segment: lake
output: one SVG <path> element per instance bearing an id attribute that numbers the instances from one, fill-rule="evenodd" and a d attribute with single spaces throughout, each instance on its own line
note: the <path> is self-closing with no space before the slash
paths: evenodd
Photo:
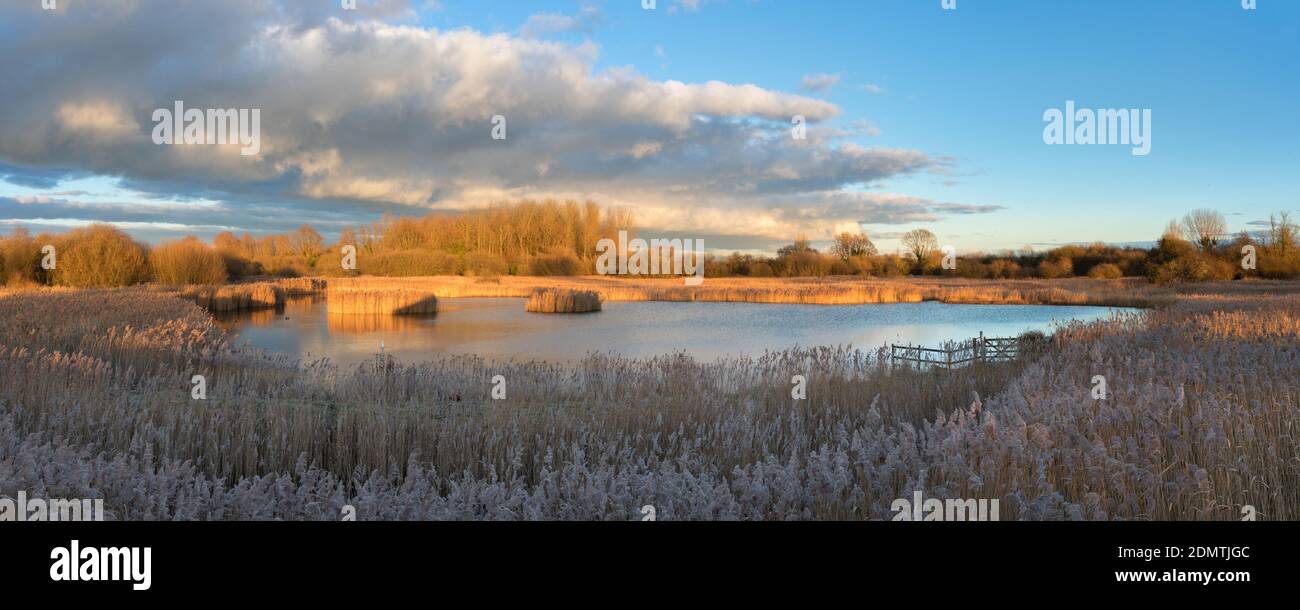
<path id="1" fill-rule="evenodd" d="M 524 298 L 440 298 L 438 315 L 425 316 L 330 315 L 326 312 L 324 296 L 289 300 L 282 311 L 262 310 L 218 317 L 221 323 L 237 335 L 236 342 L 308 360 L 326 357 L 339 364 L 353 364 L 376 355 L 383 341 L 385 352 L 409 363 L 449 354 L 476 354 L 491 359 L 532 359 L 556 362 L 573 361 L 592 351 L 639 357 L 683 351 L 705 361 L 728 355 L 752 355 L 795 347 L 846 345 L 872 349 L 890 343 L 937 346 L 943 342 L 969 339 L 983 333 L 988 336 L 1014 336 L 1032 329 L 1050 333 L 1057 322 L 1101 319 L 1126 309 L 1088 306 L 960 305 L 935 302 L 856 305 L 817 305 L 687 302 L 606 302 L 602 312 L 586 314 L 538 314 L 524 312 Z"/>

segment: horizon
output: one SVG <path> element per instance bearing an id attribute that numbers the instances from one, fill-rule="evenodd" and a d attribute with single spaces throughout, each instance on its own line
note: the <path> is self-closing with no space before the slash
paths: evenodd
<path id="1" fill-rule="evenodd" d="M 1248 11 L 1233 0 L 1189 8 L 1176 2 L 1098 2 L 1075 6 L 964 1 L 947 11 L 936 0 L 808 7 L 782 2 L 660 0 L 652 11 L 635 2 L 553 1 L 495 6 L 449 0 L 360 0 L 357 10 L 285 0 L 246 4 L 176 6 L 159 0 L 138 0 L 107 6 L 76 0 L 60 0 L 58 10 L 43 11 L 37 1 L 0 7 L 0 78 L 10 84 L 0 96 L 0 226 L 51 232 L 106 221 L 151 244 L 193 233 L 207 241 L 222 230 L 265 236 L 310 223 L 332 241 L 344 227 L 374 222 L 385 212 L 400 216 L 450 213 L 524 199 L 587 199 L 632 212 L 642 235 L 703 239 L 709 252 L 771 253 L 801 233 L 823 246 L 835 232 L 862 230 L 885 252 L 909 229 L 927 228 L 963 253 L 1094 243 L 1151 244 L 1167 222 L 1199 207 L 1223 211 L 1231 234 L 1258 230 L 1271 212 L 1300 210 L 1287 173 L 1300 165 L 1300 122 L 1283 119 L 1300 89 L 1292 78 L 1300 52 L 1300 6 L 1270 2 Z M 157 146 L 153 113 L 178 102 L 192 108 L 260 108 L 260 150 L 242 156 L 238 146 Z M 1045 113 L 1074 104 L 1083 109 L 1143 109 L 1150 151 L 1142 156 L 1125 145 L 1059 146 L 1044 142 Z M 211 35 L 197 38 L 167 29 L 175 24 L 203 23 Z M 805 117 L 806 139 L 791 137 L 794 116 Z M 496 116 L 505 118 L 504 140 L 492 139 Z M 1100 30 L 1111 40 L 1103 49 L 1091 44 Z"/>

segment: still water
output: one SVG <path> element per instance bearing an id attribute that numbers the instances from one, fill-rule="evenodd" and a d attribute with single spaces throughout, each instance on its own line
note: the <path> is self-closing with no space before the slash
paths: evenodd
<path id="1" fill-rule="evenodd" d="M 682 351 L 707 361 L 725 355 L 754 354 L 800 346 L 847 345 L 871 349 L 890 343 L 936 346 L 945 341 L 970 339 L 981 332 L 989 336 L 1014 336 L 1029 330 L 1051 332 L 1056 322 L 1104 318 L 1121 309 L 1083 306 L 959 305 L 934 302 L 835 306 L 682 302 L 606 302 L 602 312 L 586 314 L 537 314 L 524 312 L 524 299 L 504 298 L 440 299 L 438 314 L 430 316 L 329 315 L 323 297 L 290 300 L 282 311 L 264 310 L 223 317 L 220 321 L 237 335 L 236 342 L 309 360 L 326 357 L 338 364 L 353 364 L 377 354 L 382 340 L 386 352 L 406 362 L 429 360 L 444 354 L 476 354 L 492 359 L 573 361 L 590 352 L 613 353 L 634 358 Z"/>

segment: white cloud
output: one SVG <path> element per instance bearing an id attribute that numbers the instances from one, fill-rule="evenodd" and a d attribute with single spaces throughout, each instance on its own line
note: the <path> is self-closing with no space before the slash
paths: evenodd
<path id="1" fill-rule="evenodd" d="M 590 33 L 601 23 L 602 15 L 600 8 L 594 5 L 589 5 L 582 8 L 579 13 L 574 16 L 548 13 L 531 15 L 520 31 L 521 35 L 528 37 L 537 37 L 555 33 L 566 33 L 573 32 Z"/>
<path id="2" fill-rule="evenodd" d="M 845 190 L 936 169 L 947 163 L 915 150 L 864 148 L 843 139 L 876 133 L 869 123 L 845 131 L 831 126 L 841 109 L 823 100 L 742 83 L 655 81 L 629 67 L 595 70 L 598 47 L 466 29 L 438 31 L 400 23 L 280 9 L 274 0 L 232 4 L 136 0 L 85 6 L 56 20 L 5 5 L 0 14 L 18 34 L 0 41 L 0 166 L 10 183 L 51 184 L 50 173 L 64 170 L 121 177 L 133 190 L 221 199 L 202 225 L 239 224 L 272 209 L 317 223 L 369 221 L 381 210 L 470 207 L 523 196 L 591 198 L 632 208 L 643 226 L 770 236 L 867 218 L 899 219 L 950 213 L 919 199 L 907 205 L 863 199 L 854 205 L 837 204 Z M 190 108 L 261 108 L 261 155 L 249 158 L 214 147 L 154 146 L 149 139 L 152 111 L 180 99 Z M 575 20 L 529 19 L 529 34 L 573 30 Z M 790 119 L 797 114 L 809 120 L 809 139 L 798 143 L 789 136 Z M 507 117 L 508 139 L 490 138 L 493 115 Z M 177 30 L 176 23 L 204 23 L 204 37 Z M 386 1 L 374 5 L 401 19 L 403 4 Z M 838 82 L 838 75 L 822 75 L 813 84 Z M 43 70 L 31 70 L 30 57 L 41 57 Z"/>

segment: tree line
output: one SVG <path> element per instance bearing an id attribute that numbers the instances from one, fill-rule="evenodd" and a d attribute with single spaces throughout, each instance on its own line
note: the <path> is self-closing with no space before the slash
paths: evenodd
<path id="1" fill-rule="evenodd" d="M 521 201 L 455 214 L 431 214 L 421 217 L 384 216 L 374 223 L 345 228 L 333 245 L 307 223 L 292 232 L 257 237 L 223 231 L 209 244 L 191 236 L 149 247 L 110 225 L 99 224 L 62 233 L 34 235 L 19 227 L 0 241 L 0 283 L 11 286 L 40 285 L 83 287 L 117 287 L 149 282 L 171 285 L 223 283 L 244 278 L 353 275 L 412 276 L 586 275 L 594 273 L 599 239 L 616 239 L 619 229 L 634 233 L 633 216 L 626 211 L 603 209 L 594 202 Z M 865 233 L 840 233 L 822 253 L 803 235 L 770 256 L 739 254 L 706 257 L 705 274 L 709 277 L 787 277 L 931 275 L 997 279 L 1090 277 L 1099 278 L 1144 277 L 1153 282 L 1224 280 L 1252 277 L 1279 279 L 1300 277 L 1300 231 L 1288 212 L 1273 214 L 1260 234 L 1229 234 L 1223 214 L 1200 208 L 1169 224 L 1152 249 L 1103 245 L 1068 245 L 1040 252 L 1027 247 L 1013 252 L 963 254 L 946 260 L 936 235 L 922 228 L 904 234 L 899 252 L 883 255 Z M 344 269 L 344 245 L 355 247 L 356 269 Z M 45 247 L 53 245 L 53 261 Z"/>
<path id="2" fill-rule="evenodd" d="M 1288 212 L 1272 213 L 1264 230 L 1255 236 L 1243 231 L 1234 235 L 1227 230 L 1227 221 L 1220 212 L 1201 208 L 1169 223 L 1153 248 L 1114 246 L 1099 242 L 1088 245 L 1067 245 L 1038 252 L 1031 247 L 996 253 L 969 253 L 953 257 L 946 267 L 938 238 L 927 229 L 915 229 L 901 236 L 901 249 L 895 254 L 881 254 L 865 233 L 843 233 L 836 235 L 826 252 L 818 252 L 803 235 L 778 250 L 775 256 L 757 256 L 737 253 L 707 261 L 706 276 L 795 277 L 856 275 L 871 276 L 931 275 L 989 279 L 1086 277 L 1104 279 L 1141 276 L 1153 282 L 1225 280 L 1248 278 L 1284 279 L 1300 277 L 1300 231 Z"/>
<path id="3" fill-rule="evenodd" d="M 7 237 L 0 237 L 0 284 L 87 287 L 123 286 L 153 281 L 166 284 L 219 284 L 231 280 L 270 276 L 287 277 L 356 274 L 391 276 L 462 275 L 579 275 L 593 273 L 598 240 L 617 237 L 619 230 L 633 230 L 634 216 L 621 209 L 602 209 L 597 203 L 547 200 L 503 204 L 456 214 L 431 214 L 421 217 L 384 216 L 374 223 L 344 228 L 337 243 L 331 244 L 308 223 L 291 232 L 260 236 L 221 232 L 208 244 L 194 237 L 164 242 L 152 248 L 110 225 L 98 224 L 60 234 L 33 235 L 18 227 Z M 344 245 L 356 247 L 356 270 L 344 270 L 341 264 Z M 41 250 L 52 245 L 57 257 L 50 262 Z"/>

